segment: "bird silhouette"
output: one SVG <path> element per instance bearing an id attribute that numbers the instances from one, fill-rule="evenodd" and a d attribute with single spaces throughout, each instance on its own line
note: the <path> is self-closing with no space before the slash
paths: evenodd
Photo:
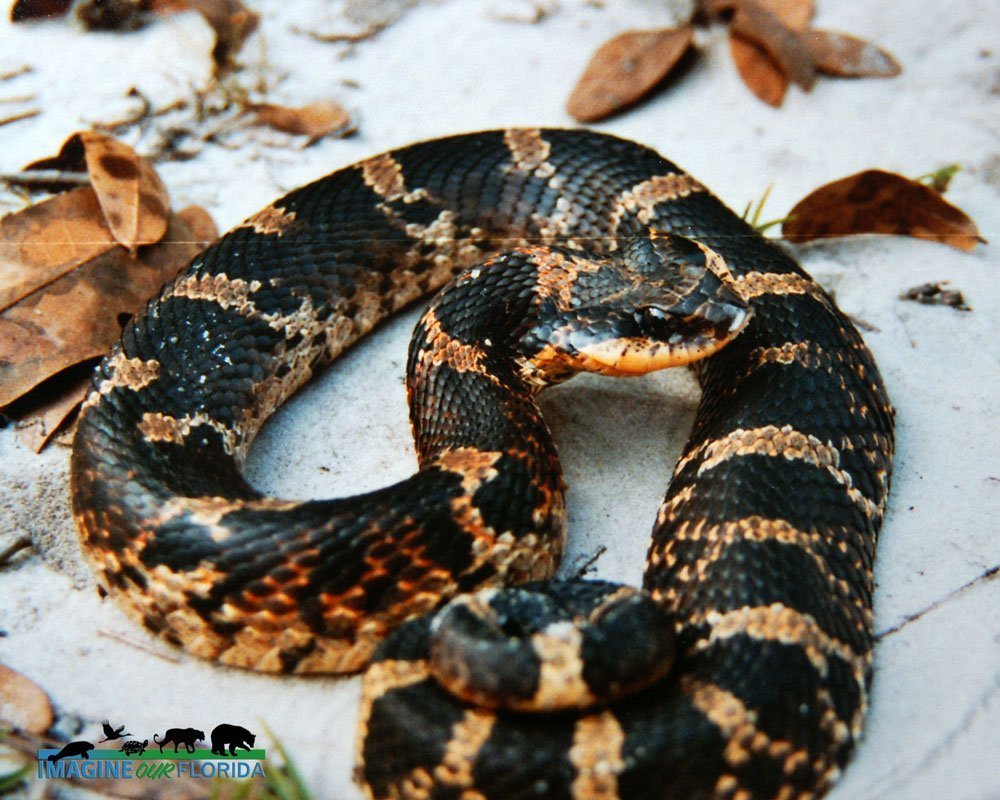
<path id="1" fill-rule="evenodd" d="M 105 739 L 99 740 L 102 742 L 123 738 L 131 735 L 129 732 L 123 733 L 125 726 L 124 724 L 116 729 L 112 727 L 108 720 L 103 721 L 103 730 L 105 735 Z"/>

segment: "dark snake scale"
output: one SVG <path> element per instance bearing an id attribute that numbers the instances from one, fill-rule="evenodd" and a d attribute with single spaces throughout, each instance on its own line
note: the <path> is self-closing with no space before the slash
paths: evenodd
<path id="1" fill-rule="evenodd" d="M 241 667 L 287 673 L 366 671 L 363 685 L 357 776 L 369 797 L 450 800 L 576 799 L 801 800 L 820 796 L 838 776 L 861 732 L 872 665 L 872 564 L 890 480 L 894 416 L 872 356 L 836 304 L 781 248 L 761 237 L 690 176 L 642 145 L 583 130 L 520 129 L 470 134 L 420 143 L 346 167 L 281 199 L 209 247 L 133 321 L 99 369 L 76 430 L 71 473 L 73 506 L 83 546 L 103 586 L 150 631 L 202 657 Z M 582 370 L 625 376 L 691 362 L 704 391 L 693 429 L 656 518 L 641 591 L 599 581 L 552 581 L 565 541 L 565 487 L 552 440 L 533 399 L 540 389 Z M 394 486 L 342 500 L 286 501 L 262 496 L 241 477 L 241 462 L 265 418 L 321 367 L 393 312 L 446 285 L 416 326 L 406 380 L 420 471 Z"/>

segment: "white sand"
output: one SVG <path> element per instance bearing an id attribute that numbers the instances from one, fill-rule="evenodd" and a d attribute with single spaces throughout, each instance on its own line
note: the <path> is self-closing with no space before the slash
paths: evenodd
<path id="1" fill-rule="evenodd" d="M 996 244 L 968 253 L 917 240 L 870 238 L 799 248 L 804 266 L 834 291 L 844 310 L 878 328 L 866 334 L 899 412 L 895 482 L 879 548 L 875 622 L 879 637 L 870 717 L 864 740 L 831 800 L 989 800 L 1000 796 L 1000 583 L 995 572 L 1000 562 L 1000 444 L 995 409 L 1000 396 L 1000 293 Z M 698 34 L 704 56 L 671 91 L 600 128 L 651 145 L 688 169 L 738 210 L 774 183 L 769 215 L 780 216 L 802 195 L 831 179 L 873 166 L 916 176 L 956 160 L 964 166 L 947 195 L 974 218 L 987 238 L 1000 239 L 1000 17 L 992 0 L 959 3 L 820 0 L 817 26 L 854 33 L 886 46 L 905 67 L 902 76 L 888 81 L 820 81 L 809 96 L 793 90 L 780 111 L 763 106 L 744 89 L 732 67 L 722 29 Z M 160 165 L 175 206 L 203 203 L 225 229 L 292 187 L 376 151 L 439 134 L 517 124 L 569 125 L 563 103 L 593 48 L 626 25 L 649 26 L 670 21 L 653 0 L 546 3 L 555 11 L 536 26 L 505 21 L 500 16 L 532 9 L 533 3 L 474 0 L 420 6 L 372 41 L 354 47 L 318 43 L 291 31 L 293 24 L 321 31 L 344 30 L 344 20 L 320 1 L 265 4 L 261 37 L 249 42 L 243 57 L 287 76 L 271 93 L 275 103 L 335 98 L 357 112 L 361 135 L 300 150 L 281 134 L 246 133 L 237 148 L 208 147 L 193 161 Z M 66 494 L 68 451 L 57 446 L 36 457 L 7 429 L 0 432 L 0 548 L 27 532 L 38 547 L 0 571 L 0 660 L 36 680 L 52 697 L 64 737 L 93 736 L 106 715 L 138 732 L 230 721 L 258 730 L 265 721 L 293 751 L 320 798 L 357 798 L 351 779 L 357 680 L 276 678 L 213 667 L 154 641 L 97 592 L 77 550 Z M 569 567 L 603 543 L 611 549 L 598 563 L 600 576 L 636 582 L 640 578 L 648 529 L 692 417 L 697 391 L 685 374 L 632 381 L 580 380 L 553 392 L 547 403 L 572 487 Z M 212 35 L 197 17 L 182 14 L 128 36 L 84 34 L 62 22 L 19 28 L 0 22 L 0 70 L 30 63 L 34 73 L 0 85 L 0 97 L 36 92 L 42 116 L 0 128 L 0 172 L 55 151 L 72 130 L 125 114 L 124 92 L 135 84 L 161 106 L 204 81 Z M 290 498 L 334 496 L 386 484 L 413 469 L 401 378 L 412 313 L 360 348 L 288 406 L 263 433 L 249 463 L 253 482 Z M 910 286 L 942 279 L 963 291 L 974 312 L 920 306 L 897 299 Z"/>

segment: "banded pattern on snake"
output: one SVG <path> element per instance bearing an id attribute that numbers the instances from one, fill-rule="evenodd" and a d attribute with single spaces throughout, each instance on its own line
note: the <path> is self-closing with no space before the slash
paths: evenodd
<path id="1" fill-rule="evenodd" d="M 873 359 L 856 331 L 825 292 L 782 249 L 763 239 L 686 173 L 644 146 L 588 131 L 515 129 L 427 141 L 350 166 L 282 198 L 210 247 L 132 323 L 99 369 L 79 422 L 72 461 L 72 496 L 83 547 L 104 586 L 151 631 L 206 658 L 241 667 L 286 672 L 351 671 L 366 666 L 358 772 L 373 798 L 808 798 L 821 794 L 842 768 L 861 730 L 871 666 L 872 560 L 890 481 L 894 417 Z M 694 359 L 704 399 L 654 526 L 642 593 L 594 582 L 551 583 L 464 597 L 430 617 L 446 598 L 475 589 L 552 578 L 565 536 L 564 486 L 555 451 L 532 398 L 541 387 L 580 370 L 633 374 Z M 319 368 L 386 317 L 459 274 L 419 322 L 409 357 L 408 391 L 421 472 L 395 486 L 350 499 L 297 502 L 262 497 L 240 476 L 239 465 L 264 419 Z"/>

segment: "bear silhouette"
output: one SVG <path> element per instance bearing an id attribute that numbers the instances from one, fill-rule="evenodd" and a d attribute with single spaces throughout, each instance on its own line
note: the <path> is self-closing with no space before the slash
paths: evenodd
<path id="1" fill-rule="evenodd" d="M 236 748 L 240 747 L 249 751 L 253 749 L 255 742 L 255 735 L 243 727 L 229 724 L 220 724 L 214 728 L 211 735 L 212 754 L 227 756 L 226 748 L 229 748 L 228 755 L 236 757 Z"/>
<path id="2" fill-rule="evenodd" d="M 164 745 L 174 743 L 174 753 L 178 752 L 178 746 L 182 744 L 186 747 L 188 753 L 194 753 L 196 749 L 195 742 L 200 741 L 204 741 L 205 737 L 204 732 L 193 728 L 173 728 L 167 730 L 162 741 L 154 734 L 154 741 L 159 745 L 160 752 L 162 753 Z"/>
<path id="3" fill-rule="evenodd" d="M 68 758 L 78 756 L 89 760 L 89 751 L 93 750 L 95 745 L 86 741 L 75 741 L 67 744 L 56 754 L 49 755 L 47 760 L 54 763 L 64 758 Z"/>

